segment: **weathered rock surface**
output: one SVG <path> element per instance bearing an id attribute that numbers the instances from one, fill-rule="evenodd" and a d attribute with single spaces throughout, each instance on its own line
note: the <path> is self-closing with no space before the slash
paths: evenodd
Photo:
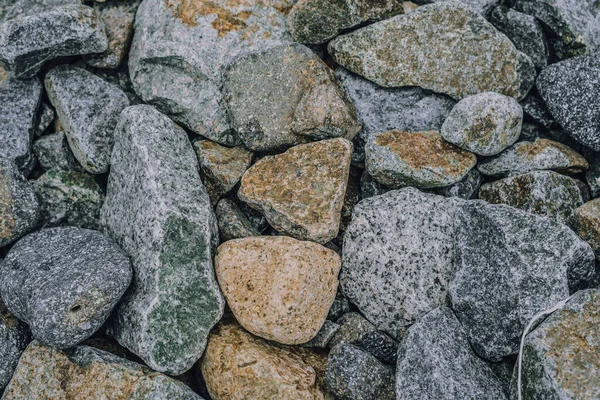
<path id="1" fill-rule="evenodd" d="M 260 236 L 260 232 L 254 226 L 234 201 L 229 199 L 221 199 L 215 208 L 215 212 L 219 229 L 221 243 L 229 240 L 253 236 Z"/>
<path id="2" fill-rule="evenodd" d="M 600 85 L 598 85 L 598 76 L 600 72 L 600 58 L 596 56 L 583 56 L 552 64 L 541 72 L 536 82 L 536 86 L 548 109 L 558 124 L 572 137 L 579 142 L 595 150 L 600 151 L 600 96 Z"/>
<path id="3" fill-rule="evenodd" d="M 33 147 L 33 151 L 41 167 L 45 170 L 55 169 L 67 171 L 83 171 L 83 169 L 74 156 L 69 146 L 66 136 L 63 132 L 57 132 L 57 133 L 45 135 L 34 142 Z"/>
<path id="4" fill-rule="evenodd" d="M 0 86 L 0 143 L 0 157 L 14 161 L 24 174 L 28 175 L 35 163 L 31 148 L 33 138 L 36 126 L 36 115 L 42 92 L 42 86 L 37 77 L 29 80 L 6 79 Z"/>
<path id="5" fill-rule="evenodd" d="M 4 394 L 3 400 L 66 400 L 73 399 L 88 400 L 105 398 L 118 400 L 135 399 L 145 399 L 202 400 L 202 398 L 181 382 L 162 374 L 153 371 L 141 365 L 124 359 L 104 351 L 82 345 L 64 350 L 53 349 L 36 342 L 31 343 L 23 354 L 12 380 Z"/>
<path id="6" fill-rule="evenodd" d="M 446 187 L 434 189 L 434 193 L 447 197 L 458 197 L 466 200 L 475 198 L 484 179 L 482 175 L 476 168 L 472 168 L 461 181 Z"/>
<path id="7" fill-rule="evenodd" d="M 513 98 L 492 92 L 486 92 L 464 98 L 454 107 L 443 124 L 440 133 L 445 140 L 473 153 L 484 156 L 491 156 L 499 153 L 516 142 L 521 132 L 523 117 L 522 107 Z"/>
<path id="8" fill-rule="evenodd" d="M 315 347 L 320 348 L 326 348 L 340 327 L 338 324 L 329 320 L 325 320 L 325 321 L 315 337 L 314 337 L 309 341 L 300 345 L 303 347 L 311 348 Z"/>
<path id="9" fill-rule="evenodd" d="M 494 91 L 520 100 L 527 94 L 535 79 L 535 69 L 532 61 L 524 54 L 518 51 L 509 39 L 498 31 L 480 15 L 467 6 L 453 0 L 423 6 L 406 15 L 399 15 L 336 38 L 329 43 L 328 51 L 340 65 L 382 86 L 390 87 L 405 86 L 418 86 L 459 99 L 482 92 Z"/>
<path id="10" fill-rule="evenodd" d="M 46 76 L 45 81 L 46 90 L 51 101 L 57 112 L 73 154 L 86 171 L 97 174 L 107 172 L 109 167 L 112 149 L 114 142 L 113 133 L 119 116 L 122 110 L 130 104 L 127 97 L 120 89 L 87 71 L 79 68 L 66 65 L 60 65 L 50 70 Z"/>
<path id="11" fill-rule="evenodd" d="M 205 354 L 201 362 L 201 370 L 211 397 L 215 400 L 232 400 L 253 399 L 276 400 L 319 400 L 332 399 L 325 392 L 321 381 L 327 361 L 326 357 L 303 347 L 280 347 L 250 335 L 237 324 L 221 323 L 211 334 Z"/>
<path id="12" fill-rule="evenodd" d="M 47 11 L 9 20 L 0 26 L 0 59 L 7 69 L 16 77 L 25 78 L 34 76 L 46 61 L 59 57 L 102 52 L 106 50 L 108 45 L 103 23 L 96 12 L 92 8 L 82 5 L 73 4 L 59 7 Z"/>
<path id="13" fill-rule="evenodd" d="M 27 325 L 20 321 L 7 310 L 1 298 L 0 299 L 0 391 L 4 389 L 12 377 L 22 353 L 27 346 L 30 340 L 30 333 Z"/>
<path id="14" fill-rule="evenodd" d="M 487 364 L 473 353 L 464 330 L 450 309 L 444 307 L 433 310 L 408 329 L 399 349 L 396 373 L 396 397 L 404 399 L 445 399 L 449 400 L 460 399 L 491 399 L 506 400 L 501 384 Z"/>
<path id="15" fill-rule="evenodd" d="M 4 5 L 6 13 L 0 21 L 5 22 L 13 19 L 40 14 L 54 9 L 61 6 L 70 5 L 77 5 L 81 4 L 81 0 L 11 0 Z"/>
<path id="16" fill-rule="evenodd" d="M 259 53 L 252 53 L 238 58 L 228 66 L 224 75 L 224 90 L 233 126 L 246 146 L 252 150 L 259 151 L 274 150 L 305 142 L 309 138 L 318 139 L 340 137 L 352 140 L 361 127 L 356 118 L 356 112 L 331 69 L 311 50 L 300 44 L 281 46 Z"/>
<path id="17" fill-rule="evenodd" d="M 324 378 L 326 387 L 334 394 L 336 399 L 345 400 L 392 400 L 396 398 L 394 391 L 394 369 L 382 363 L 368 353 L 350 344 L 342 344 L 333 348 L 328 356 L 326 373 Z"/>
<path id="18" fill-rule="evenodd" d="M 55 110 L 45 101 L 41 101 L 39 109 L 37 115 L 37 123 L 34 135 L 37 137 L 41 136 L 52 124 L 55 118 Z"/>
<path id="19" fill-rule="evenodd" d="M 523 109 L 524 121 L 540 125 L 542 127 L 549 129 L 556 128 L 556 123 L 550 113 L 549 113 L 543 100 L 532 95 L 529 95 L 519 103 Z M 520 140 L 531 140 L 523 138 L 523 131 Z M 524 131 L 527 125 L 524 123 L 522 127 Z M 551 137 L 552 133 L 550 133 Z"/>
<path id="20" fill-rule="evenodd" d="M 296 146 L 282 154 L 264 157 L 255 164 L 244 174 L 238 194 L 239 198 L 264 214 L 271 225 L 279 231 L 301 240 L 310 240 L 324 244 L 337 236 L 340 222 L 340 216 L 347 184 L 352 150 L 352 144 L 345 139 L 337 138 Z"/>
<path id="21" fill-rule="evenodd" d="M 134 270 L 134 279 L 131 289 L 117 309 L 111 333 L 121 344 L 139 356 L 153 369 L 176 375 L 188 370 L 202 356 L 209 331 L 223 315 L 224 302 L 214 275 L 212 258 L 218 242 L 218 229 L 208 196 L 200 180 L 196 158 L 185 132 L 151 106 L 141 105 L 126 108 L 121 115 L 115 131 L 115 141 L 105 203 L 101 211 L 101 223 L 130 256 Z"/>
<path id="22" fill-rule="evenodd" d="M 3 278 L 0 284 L 0 292 L 9 310 L 19 319 L 29 324 L 33 337 L 45 344 L 59 348 L 71 347 L 92 335 L 105 321 L 130 284 L 132 277 L 131 265 L 125 253 L 111 240 L 100 232 L 72 227 L 61 227 L 42 230 L 31 234 L 22 239 L 12 247 L 0 268 Z"/>
<path id="23" fill-rule="evenodd" d="M 485 175 L 496 177 L 503 177 L 525 173 L 540 170 L 551 170 L 570 175 L 578 174 L 587 170 L 589 165 L 585 158 L 571 148 L 559 142 L 547 139 L 538 139 L 534 142 L 524 141 L 517 143 L 495 157 L 484 160 L 478 163 L 477 167 L 479 171 Z"/>
<path id="24" fill-rule="evenodd" d="M 482 185 L 479 191 L 479 198 L 494 204 L 504 204 L 536 214 L 548 217 L 555 221 L 565 223 L 570 219 L 576 208 L 582 205 L 584 201 L 581 191 L 575 179 L 550 171 L 536 171 L 510 177 Z"/>
<path id="25" fill-rule="evenodd" d="M 584 204 L 576 209 L 568 222 L 570 227 L 584 240 L 590 245 L 596 254 L 596 258 L 600 259 L 600 199 L 595 199 Z"/>
<path id="26" fill-rule="evenodd" d="M 396 130 L 374 134 L 369 140 L 365 148 L 366 155 L 365 160 L 366 171 L 377 181 L 391 188 L 399 188 L 407 186 L 412 186 L 425 189 L 448 186 L 462 180 L 475 165 L 477 161 L 475 155 L 446 142 L 438 131 L 418 132 L 407 132 Z"/>
<path id="27" fill-rule="evenodd" d="M 218 248 L 215 258 L 215 270 L 220 287 L 235 317 L 245 329 L 258 336 L 285 344 L 299 344 L 307 342 L 317 334 L 324 322 L 335 297 L 338 284 L 338 274 L 341 267 L 341 259 L 334 251 L 312 242 L 298 240 L 284 236 L 263 236 L 231 240 L 223 244 Z"/>
<path id="28" fill-rule="evenodd" d="M 486 16 L 502 1 L 498 0 L 460 0 L 460 2 L 474 10 L 482 15 Z M 427 4 L 443 1 L 445 0 L 414 0 L 414 3 L 419 4 Z"/>

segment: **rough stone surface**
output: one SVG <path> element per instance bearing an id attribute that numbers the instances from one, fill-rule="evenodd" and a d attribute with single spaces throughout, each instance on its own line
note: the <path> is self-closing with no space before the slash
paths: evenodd
<path id="1" fill-rule="evenodd" d="M 584 200 L 576 180 L 572 178 L 550 171 L 536 171 L 510 177 L 482 185 L 479 191 L 479 198 L 494 204 L 504 204 L 536 214 L 545 216 L 555 221 L 564 223 L 568 221 L 573 214 L 576 208 L 583 204 Z"/>
<path id="2" fill-rule="evenodd" d="M 35 75 L 46 61 L 59 57 L 102 52 L 106 50 L 108 45 L 103 23 L 94 9 L 86 6 L 73 4 L 55 8 L 46 12 L 37 13 L 26 17 L 12 19 L 0 25 L 0 59 L 6 68 L 16 77 L 25 78 Z"/>
<path id="3" fill-rule="evenodd" d="M 41 230 L 25 237 L 13 246 L 0 269 L 3 279 L 0 283 L 0 292 L 9 310 L 19 319 L 29 324 L 33 337 L 45 344 L 59 348 L 70 347 L 88 338 L 105 322 L 112 310 L 130 284 L 132 277 L 131 265 L 125 253 L 111 240 L 100 232 L 72 227 L 62 227 Z"/>
<path id="4" fill-rule="evenodd" d="M 201 363 L 201 370 L 212 400 L 232 400 L 253 399 L 276 400 L 330 400 L 333 398 L 325 393 L 321 380 L 327 361 L 325 356 L 301 347 L 287 347 L 277 346 L 255 337 L 243 330 L 238 324 L 222 323 L 211 333 L 206 351 Z"/>
<path id="5" fill-rule="evenodd" d="M 516 142 L 521 132 L 523 117 L 522 107 L 513 98 L 492 92 L 487 92 L 463 98 L 452 110 L 443 124 L 440 133 L 445 140 L 473 153 L 484 156 L 491 156 L 499 153 Z"/>
<path id="6" fill-rule="evenodd" d="M 229 240 L 253 236 L 261 236 L 259 230 L 255 228 L 235 202 L 229 199 L 221 199 L 215 208 L 215 212 L 219 229 L 221 243 Z"/>
<path id="7" fill-rule="evenodd" d="M 55 112 L 53 108 L 45 101 L 41 101 L 37 116 L 37 123 L 35 131 L 35 136 L 39 137 L 51 126 L 54 121 L 55 116 Z"/>
<path id="8" fill-rule="evenodd" d="M 597 79 L 600 74 L 600 58 L 596 56 L 583 56 L 552 64 L 541 72 L 536 82 L 536 86 L 549 111 L 556 121 L 569 135 L 579 142 L 595 150 L 600 152 L 600 86 Z"/>
<path id="9" fill-rule="evenodd" d="M 35 228 L 37 224 L 39 216 L 39 203 L 33 188 L 23 176 L 14 163 L 9 160 L 0 157 L 0 248 L 12 242 Z"/>
<path id="10" fill-rule="evenodd" d="M 338 287 L 338 292 L 330 309 L 328 314 L 327 319 L 334 321 L 337 321 L 342 315 L 351 311 L 350 303 L 346 297 L 342 294 Z"/>
<path id="11" fill-rule="evenodd" d="M 524 54 L 518 51 L 509 39 L 498 31 L 480 15 L 466 6 L 453 0 L 423 6 L 406 15 L 400 15 L 368 26 L 348 34 L 337 37 L 329 43 L 328 51 L 340 65 L 382 86 L 390 87 L 405 86 L 417 86 L 449 95 L 456 99 L 483 92 L 495 91 L 520 100 L 527 94 L 535 79 L 535 69 L 532 61 Z"/>
<path id="12" fill-rule="evenodd" d="M 42 92 L 42 86 L 37 77 L 29 80 L 8 79 L 0 85 L 0 144 L 0 157 L 14 161 L 24 174 L 28 175 L 35 163 L 31 150 L 31 146 L 36 126 L 36 115 Z"/>
<path id="13" fill-rule="evenodd" d="M 296 146 L 282 154 L 264 157 L 255 164 L 244 174 L 238 194 L 239 198 L 264 214 L 271 225 L 279 231 L 302 240 L 311 240 L 324 244 L 337 236 L 340 222 L 341 210 L 347 185 L 352 149 L 352 144 L 345 139 L 337 138 Z"/>
<path id="14" fill-rule="evenodd" d="M 317 334 L 324 322 L 335 297 L 338 284 L 338 274 L 341 267 L 341 260 L 337 253 L 318 244 L 306 241 L 302 242 L 286 236 L 263 236 L 231 240 L 219 246 L 215 259 L 215 270 L 220 287 L 235 317 L 245 329 L 258 336 L 285 344 L 300 344 L 309 341 Z"/>
<path id="15" fill-rule="evenodd" d="M 288 26 L 293 40 L 297 42 L 314 44 L 323 43 L 333 38 L 345 30 L 369 21 L 379 20 L 403 13 L 403 2 L 399 0 L 385 0 L 381 1 L 355 0 L 330 1 L 326 0 L 299 0 L 291 9 L 288 16 Z"/>
<path id="16" fill-rule="evenodd" d="M 45 135 L 34 142 L 33 147 L 33 151 L 42 169 L 46 170 L 55 169 L 67 171 L 83 171 L 83 169 L 74 156 L 69 146 L 66 136 L 63 132 L 57 132 L 57 133 Z"/>
<path id="17" fill-rule="evenodd" d="M 12 380 L 4 394 L 3 400 L 62 400 L 77 399 L 82 400 L 105 399 L 117 400 L 140 399 L 157 400 L 161 399 L 184 400 L 202 400 L 202 398 L 181 382 L 162 374 L 153 371 L 141 365 L 124 359 L 107 352 L 83 345 L 64 350 L 59 350 L 44 346 L 36 341 L 31 343 L 23 354 Z"/>
<path id="18" fill-rule="evenodd" d="M 377 181 L 391 188 L 399 188 L 407 186 L 412 186 L 425 189 L 448 186 L 462 180 L 475 165 L 477 161 L 475 155 L 446 142 L 437 131 L 419 132 L 407 132 L 396 130 L 374 134 L 369 140 L 365 148 L 366 155 L 365 160 L 366 171 Z"/>
<path id="19" fill-rule="evenodd" d="M 259 53 L 252 53 L 238 58 L 228 66 L 224 75 L 224 90 L 233 126 L 246 146 L 252 150 L 259 151 L 275 150 L 288 146 L 306 142 L 308 138 L 318 139 L 340 137 L 352 140 L 361 127 L 356 118 L 356 112 L 331 69 L 311 50 L 300 44 L 281 46 Z"/>
<path id="20" fill-rule="evenodd" d="M 457 197 L 468 200 L 476 197 L 480 187 L 484 179 L 482 175 L 477 169 L 473 168 L 467 174 L 461 181 L 446 187 L 434 189 L 434 192 L 445 197 Z"/>
<path id="21" fill-rule="evenodd" d="M 438 399 L 443 400 L 466 399 L 482 399 L 507 400 L 500 382 L 487 364 L 473 353 L 464 330 L 450 309 L 444 307 L 433 310 L 408 329 L 399 349 L 396 373 L 396 396 L 400 399 Z"/>
<path id="22" fill-rule="evenodd" d="M 456 269 L 449 287 L 450 298 L 453 310 L 464 328 L 475 352 L 483 358 L 493 361 L 500 361 L 503 357 L 517 353 L 523 329 L 535 314 L 552 306 L 569 295 L 569 288 L 576 287 L 591 279 L 594 269 L 594 256 L 591 248 L 567 227 L 551 220 L 504 205 L 491 205 L 478 201 L 470 201 L 463 204 L 455 215 L 455 245 Z"/>
<path id="23" fill-rule="evenodd" d="M 213 271 L 212 258 L 218 243 L 218 229 L 208 196 L 200 180 L 196 158 L 186 133 L 169 119 L 151 106 L 140 105 L 126 108 L 121 115 L 115 131 L 115 141 L 105 203 L 101 211 L 101 223 L 130 256 L 134 270 L 134 279 L 131 289 L 116 310 L 115 321 L 109 330 L 119 343 L 138 355 L 153 369 L 176 375 L 187 371 L 202 356 L 209 331 L 223 315 L 224 303 Z"/>
<path id="24" fill-rule="evenodd" d="M 600 366 L 599 362 L 600 352 L 600 334 L 597 328 L 600 321 L 600 291 L 593 289 L 578 292 L 568 301 L 566 305 L 551 315 L 526 337 L 523 352 L 522 394 L 524 399 L 595 399 L 600 397 Z"/>
<path id="25" fill-rule="evenodd" d="M 82 69 L 66 65 L 60 65 L 50 70 L 45 79 L 45 85 L 49 98 L 56 110 L 71 148 L 76 158 L 86 171 L 97 174 L 107 172 L 109 167 L 112 148 L 114 142 L 113 133 L 119 116 L 122 110 L 130 104 L 126 95 L 117 87 Z"/>
<path id="26" fill-rule="evenodd" d="M 236 145 L 238 139 L 230 124 L 221 90 L 223 67 L 242 54 L 264 50 L 292 41 L 286 27 L 286 14 L 293 4 L 293 0 L 271 0 L 227 1 L 223 2 L 204 0 L 147 0 L 140 5 L 134 25 L 135 32 L 129 57 L 130 74 L 136 91 L 140 97 L 194 132 L 225 145 Z"/>
<path id="27" fill-rule="evenodd" d="M 385 193 L 390 190 L 390 189 L 376 181 L 366 170 L 364 170 L 360 180 L 361 192 L 362 199 L 365 199 L 371 197 L 377 196 Z"/>
<path id="28" fill-rule="evenodd" d="M 575 210 L 568 222 L 570 227 L 584 240 L 591 246 L 595 253 L 597 259 L 600 259 L 600 199 L 596 199 L 582 205 Z"/>
<path id="29" fill-rule="evenodd" d="M 467 6 L 471 7 L 475 11 L 485 16 L 489 15 L 492 10 L 502 1 L 500 0 L 460 0 L 460 2 Z M 414 3 L 419 4 L 426 4 L 438 2 L 444 0 L 414 0 Z"/>
<path id="30" fill-rule="evenodd" d="M 325 384 L 329 391 L 334 394 L 336 399 L 343 400 L 392 400 L 396 398 L 394 391 L 394 372 L 392 367 L 383 364 L 370 354 L 352 345 L 342 344 L 333 348 L 328 356 L 325 378 Z"/>
<path id="31" fill-rule="evenodd" d="M 340 327 L 338 324 L 329 320 L 325 320 L 322 326 L 317 335 L 307 342 L 302 344 L 301 346 L 310 348 L 314 347 L 321 348 L 326 348 L 331 340 L 337 332 Z"/>
<path id="32" fill-rule="evenodd" d="M 532 95 L 528 95 L 525 99 L 520 102 L 520 104 L 523 110 L 524 120 L 525 121 L 540 125 L 545 128 L 548 129 L 556 128 L 556 123 L 551 115 L 548 111 L 544 102 L 540 99 Z M 523 141 L 523 131 L 520 138 Z M 523 125 L 523 130 L 525 129 L 525 122 Z"/>
<path id="33" fill-rule="evenodd" d="M 4 3 L 4 7 L 5 13 L 0 22 L 5 22 L 13 19 L 40 14 L 54 9 L 61 6 L 70 5 L 76 5 L 81 4 L 81 0 L 11 0 Z"/>
<path id="34" fill-rule="evenodd" d="M 551 170 L 570 175 L 578 174 L 587 170 L 589 165 L 585 158 L 571 148 L 559 142 L 547 139 L 538 139 L 533 142 L 525 141 L 519 142 L 503 152 L 496 157 L 481 161 L 477 166 L 478 170 L 485 175 L 496 177 L 503 177 L 525 173 L 540 170 Z"/>
<path id="35" fill-rule="evenodd" d="M 27 346 L 30 340 L 30 333 L 28 327 L 8 311 L 0 297 L 0 392 L 4 389 L 12 377 L 22 353 Z"/>
<path id="36" fill-rule="evenodd" d="M 101 188 L 91 175 L 82 172 L 54 170 L 48 171 L 32 183 L 40 203 L 40 225 L 47 227 L 62 225 L 68 225 L 91 229 L 100 229 L 99 214 L 104 201 L 104 194 Z"/>

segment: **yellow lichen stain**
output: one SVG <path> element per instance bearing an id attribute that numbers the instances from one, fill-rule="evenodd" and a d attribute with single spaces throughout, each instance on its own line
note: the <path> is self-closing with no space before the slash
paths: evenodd
<path id="1" fill-rule="evenodd" d="M 14 231 L 16 227 L 16 222 L 12 214 L 12 209 L 14 200 L 11 191 L 10 191 L 8 179 L 4 176 L 0 175 L 0 239 L 9 239 L 14 235 Z"/>
<path id="2" fill-rule="evenodd" d="M 174 17 L 179 19 L 186 27 L 194 27 L 198 26 L 197 19 L 200 16 L 216 16 L 212 23 L 213 28 L 217 31 L 219 37 L 224 37 L 227 33 L 247 28 L 246 20 L 250 17 L 251 12 L 246 10 L 235 13 L 231 10 L 236 6 L 244 6 L 248 2 L 243 0 L 235 2 L 232 0 L 227 1 L 223 6 L 217 2 L 200 0 L 166 0 L 166 7 L 171 10 Z"/>

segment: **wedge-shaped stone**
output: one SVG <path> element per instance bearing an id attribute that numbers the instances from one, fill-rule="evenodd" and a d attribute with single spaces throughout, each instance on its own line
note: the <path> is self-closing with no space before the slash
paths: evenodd
<path id="1" fill-rule="evenodd" d="M 7 309 L 0 297 L 0 390 L 4 390 L 12 377 L 16 368 L 20 357 L 31 339 L 29 329 L 26 324 L 20 321 L 11 313 Z"/>

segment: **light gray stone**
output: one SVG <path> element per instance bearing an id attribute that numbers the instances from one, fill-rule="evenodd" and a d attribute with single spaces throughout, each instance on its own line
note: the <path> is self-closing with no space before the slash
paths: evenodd
<path id="1" fill-rule="evenodd" d="M 487 16 L 492 10 L 495 7 L 501 3 L 501 0 L 458 0 L 463 4 L 471 8 L 475 11 L 485 16 Z M 443 0 L 414 0 L 414 3 L 419 4 L 427 4 L 436 2 L 445 1 Z"/>

